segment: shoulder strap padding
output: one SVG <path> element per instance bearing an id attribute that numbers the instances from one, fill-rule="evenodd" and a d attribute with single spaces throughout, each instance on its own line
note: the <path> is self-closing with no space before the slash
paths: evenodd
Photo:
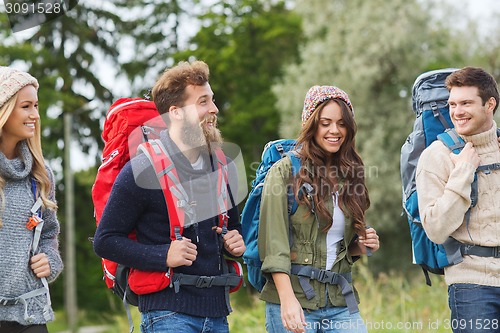
<path id="1" fill-rule="evenodd" d="M 448 129 L 444 132 L 438 135 L 437 138 L 449 149 L 455 154 L 459 154 L 465 145 L 465 141 L 460 137 L 454 128 L 450 129 Z"/>

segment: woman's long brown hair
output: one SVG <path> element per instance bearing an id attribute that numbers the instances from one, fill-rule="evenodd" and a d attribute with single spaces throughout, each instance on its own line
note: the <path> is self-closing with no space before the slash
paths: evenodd
<path id="1" fill-rule="evenodd" d="M 312 211 L 314 203 L 315 213 L 331 222 L 323 231 L 327 232 L 333 223 L 332 214 L 326 207 L 326 203 L 335 192 L 339 191 L 339 204 L 346 217 L 352 219 L 355 232 L 359 235 L 365 236 L 365 211 L 371 206 L 365 182 L 364 165 L 362 160 L 355 148 L 355 138 L 357 127 L 351 110 L 342 99 L 333 99 L 324 102 L 318 106 L 311 117 L 303 126 L 296 143 L 300 147 L 299 154 L 301 161 L 301 165 L 309 167 L 300 169 L 294 180 L 294 192 L 298 203 L 307 205 Z M 342 112 L 342 119 L 347 132 L 343 142 L 338 152 L 332 154 L 325 151 L 319 146 L 314 137 L 320 123 L 320 118 L 323 108 L 330 103 L 336 103 L 340 105 Z M 306 195 L 299 195 L 299 191 L 304 183 L 310 184 L 313 188 L 312 198 L 313 204 Z"/>

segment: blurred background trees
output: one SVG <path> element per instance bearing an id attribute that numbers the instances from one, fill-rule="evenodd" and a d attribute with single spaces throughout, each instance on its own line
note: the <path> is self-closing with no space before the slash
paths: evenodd
<path id="1" fill-rule="evenodd" d="M 75 177 L 76 242 L 78 306 L 86 312 L 99 314 L 121 308 L 118 300 L 107 291 L 103 282 L 99 258 L 94 255 L 90 241 L 95 229 L 90 191 L 99 163 L 102 146 L 100 134 L 106 111 L 114 99 L 126 96 L 140 96 L 148 90 L 163 70 L 181 60 L 202 59 L 210 65 L 211 83 L 219 110 L 220 126 L 225 139 L 241 147 L 250 182 L 265 142 L 282 137 L 296 137 L 304 95 L 312 84 L 336 85 L 347 91 L 353 102 L 358 128 L 357 147 L 364 160 L 372 204 L 368 214 L 368 223 L 380 231 L 382 250 L 370 259 L 368 265 L 372 272 L 402 271 L 406 274 L 420 274 L 419 269 L 411 265 L 411 249 L 406 220 L 402 215 L 399 164 L 400 149 L 412 127 L 414 116 L 411 110 L 411 88 L 416 77 L 424 71 L 445 67 L 482 66 L 500 80 L 499 40 L 500 16 L 490 14 L 487 30 L 469 15 L 471 1 L 446 2 L 435 0 L 311 0 L 307 1 L 253 0 L 169 0 L 112 0 L 106 1 L 82 1 L 64 16 L 22 33 L 11 33 L 4 8 L 0 6 L 0 65 L 12 65 L 28 71 L 40 80 L 41 88 L 39 94 L 43 131 L 44 152 L 56 172 L 58 183 L 59 217 L 64 231 L 63 130 L 62 114 L 72 113 L 74 121 L 72 127 L 75 149 L 82 152 L 72 164 L 77 171 Z M 63 278 L 53 284 L 54 306 L 63 307 Z"/>

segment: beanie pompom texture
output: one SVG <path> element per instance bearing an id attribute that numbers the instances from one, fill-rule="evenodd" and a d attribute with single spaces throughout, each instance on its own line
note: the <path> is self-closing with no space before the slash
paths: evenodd
<path id="1" fill-rule="evenodd" d="M 304 101 L 304 105 L 302 115 L 302 124 L 306 123 L 313 113 L 316 108 L 322 103 L 327 100 L 334 99 L 340 99 L 344 101 L 349 107 L 354 114 L 353 107 L 346 92 L 334 86 L 322 86 L 316 85 L 311 87 L 307 93 Z"/>
<path id="2" fill-rule="evenodd" d="M 28 85 L 32 85 L 38 90 L 39 86 L 38 82 L 34 77 L 29 74 L 25 72 L 20 71 L 13 68 L 4 66 L 0 66 L 0 108 L 21 89 Z"/>

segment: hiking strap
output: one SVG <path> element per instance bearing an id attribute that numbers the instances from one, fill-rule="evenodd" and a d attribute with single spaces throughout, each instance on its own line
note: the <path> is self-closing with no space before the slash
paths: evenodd
<path id="1" fill-rule="evenodd" d="M 446 145 L 453 153 L 458 154 L 459 154 L 462 149 L 463 149 L 465 145 L 465 141 L 459 136 L 455 129 L 448 129 L 443 133 L 439 135 L 438 134 L 438 139 Z"/>
<path id="2" fill-rule="evenodd" d="M 31 291 L 14 298 L 8 298 L 0 297 L 0 305 L 6 306 L 15 305 L 21 303 L 24 307 L 24 320 L 30 324 L 35 319 L 33 315 L 28 315 L 28 305 L 27 300 L 34 297 L 40 296 L 45 294 L 47 298 L 47 302 L 43 309 L 43 315 L 45 320 L 49 321 L 51 318 L 50 314 L 51 306 L 50 292 L 49 291 L 48 283 L 45 277 L 40 278 L 43 287 Z M 31 209 L 32 216 L 26 226 L 30 230 L 34 230 L 33 242 L 30 251 L 31 257 L 37 253 L 39 243 L 44 222 L 42 216 L 41 208 L 43 203 L 40 196 L 37 197 L 36 182 L 34 178 L 31 178 L 31 187 L 35 202 Z"/>
<path id="3" fill-rule="evenodd" d="M 493 164 L 484 165 L 480 165 L 476 170 L 477 172 L 481 171 L 485 173 L 485 174 L 489 174 L 494 170 L 500 169 L 500 163 L 491 163 Z"/>
<path id="4" fill-rule="evenodd" d="M 216 276 L 207 276 L 191 275 L 179 273 L 173 275 L 172 279 L 175 293 L 179 292 L 180 286 L 183 285 L 194 286 L 198 288 L 209 288 L 214 286 L 233 287 L 238 286 L 241 281 L 241 277 L 238 275 L 232 273 L 228 273 Z"/>
<path id="5" fill-rule="evenodd" d="M 157 128 L 145 125 L 141 125 L 141 130 L 143 138 L 143 142 L 147 142 L 151 136 L 151 134 L 153 134 L 158 137 L 159 137 L 160 134 Z"/>
<path id="6" fill-rule="evenodd" d="M 432 286 L 432 282 L 429 275 L 429 270 L 425 267 L 422 265 L 420 265 L 421 268 L 423 272 L 425 279 L 426 283 L 428 286 Z"/>
<path id="7" fill-rule="evenodd" d="M 462 257 L 466 255 L 473 255 L 483 257 L 487 257 L 500 258 L 500 246 L 491 247 L 472 244 L 465 244 L 451 237 L 450 236 L 443 245 L 446 251 L 448 259 L 451 264 L 456 264 L 462 261 Z M 454 256 L 448 256 L 448 253 L 454 253 Z"/>
<path id="8" fill-rule="evenodd" d="M 215 152 L 219 166 L 220 167 L 214 166 L 218 172 L 218 191 L 217 200 L 219 220 L 219 225 L 222 229 L 221 235 L 224 236 L 227 232 L 227 226 L 229 217 L 228 214 L 228 183 L 229 185 L 228 176 L 228 172 L 227 159 L 225 155 L 221 149 L 216 149 Z"/>
<path id="9" fill-rule="evenodd" d="M 483 257 L 487 257 L 500 258 L 500 246 L 492 247 L 481 246 L 479 245 L 462 244 L 460 248 L 461 252 L 463 256 L 468 255 L 473 255 Z"/>
<path id="10" fill-rule="evenodd" d="M 169 216 L 172 240 L 181 240 L 185 222 L 185 216 L 191 221 L 196 221 L 196 213 L 192 205 L 189 201 L 189 196 L 182 186 L 177 172 L 168 152 L 160 139 L 151 140 L 140 145 L 139 148 L 147 156 L 155 171 L 165 198 L 167 207 L 169 212 Z M 223 228 L 222 235 L 227 234 L 227 227 L 228 217 L 227 208 L 228 190 L 227 192 L 228 176 L 226 158 L 222 150 L 216 150 L 217 161 L 222 166 L 217 169 L 219 173 L 218 182 L 218 192 L 217 201 L 219 220 L 219 227 Z M 172 214 L 175 210 L 176 214 Z"/>
<path id="11" fill-rule="evenodd" d="M 299 173 L 301 166 L 301 161 L 298 155 L 296 150 L 292 150 L 287 153 L 291 161 L 292 167 L 292 177 Z M 291 216 L 297 209 L 298 205 L 291 187 L 289 187 L 288 196 L 288 212 Z M 304 195 L 309 196 L 313 191 L 313 187 L 308 183 L 303 183 L 299 191 L 299 196 Z M 311 211 L 314 215 L 315 211 L 314 202 L 311 197 L 310 203 L 311 201 L 312 207 Z"/>
<path id="12" fill-rule="evenodd" d="M 122 301 L 124 305 L 129 325 L 129 333 L 133 333 L 134 329 L 134 325 L 132 316 L 131 312 L 130 307 L 127 300 L 127 290 L 125 290 L 124 295 Z"/>
<path id="13" fill-rule="evenodd" d="M 291 273 L 298 276 L 299 282 L 304 292 L 307 299 L 310 300 L 316 296 L 313 288 L 310 283 L 310 279 L 316 280 L 324 284 L 339 285 L 340 287 L 350 313 L 351 314 L 359 312 L 357 302 L 352 288 L 350 284 L 352 281 L 352 276 L 351 272 L 345 273 L 338 273 L 316 268 L 309 265 L 308 266 L 302 265 L 292 264 Z"/>
<path id="14" fill-rule="evenodd" d="M 165 199 L 169 217 L 170 225 L 170 238 L 173 240 L 181 240 L 186 215 L 192 222 L 195 218 L 195 212 L 193 208 L 189 203 L 189 197 L 181 184 L 175 167 L 169 155 L 160 140 L 153 140 L 140 144 L 138 149 L 146 155 L 154 169 L 160 184 Z"/>
<path id="15" fill-rule="evenodd" d="M 218 166 L 212 160 L 213 168 L 217 170 L 218 174 L 218 179 L 217 183 L 218 187 L 217 198 L 218 213 L 219 219 L 219 226 L 222 230 L 221 237 L 224 237 L 228 231 L 227 227 L 229 218 L 227 210 L 228 206 L 228 175 L 227 158 L 221 149 L 215 149 L 215 156 L 217 160 Z M 220 276 L 206 277 L 208 276 L 198 276 L 196 283 L 197 287 L 202 288 L 206 285 L 205 281 L 211 281 L 207 287 L 216 286 L 221 282 L 225 288 L 225 301 L 229 312 L 232 312 L 229 295 L 231 287 L 236 287 L 231 283 L 237 283 L 236 286 L 238 285 L 242 277 L 233 274 L 229 274 L 228 264 L 221 253 L 220 259 L 222 263 L 223 274 Z M 174 281 L 174 289 L 179 288 L 182 283 L 190 283 L 191 278 L 181 277 L 177 280 L 178 282 L 177 288 Z M 232 282 L 227 280 L 227 277 L 236 280 Z M 221 251 L 223 251 L 223 245 L 221 245 Z M 174 280 L 176 279 L 176 275 L 174 275 Z"/>
<path id="16" fill-rule="evenodd" d="M 439 111 L 438 104 L 435 102 L 437 101 L 431 101 L 430 104 L 431 109 L 433 113 L 433 116 L 438 119 L 445 129 L 449 129 L 450 127 L 448 123 L 444 117 Z"/>

